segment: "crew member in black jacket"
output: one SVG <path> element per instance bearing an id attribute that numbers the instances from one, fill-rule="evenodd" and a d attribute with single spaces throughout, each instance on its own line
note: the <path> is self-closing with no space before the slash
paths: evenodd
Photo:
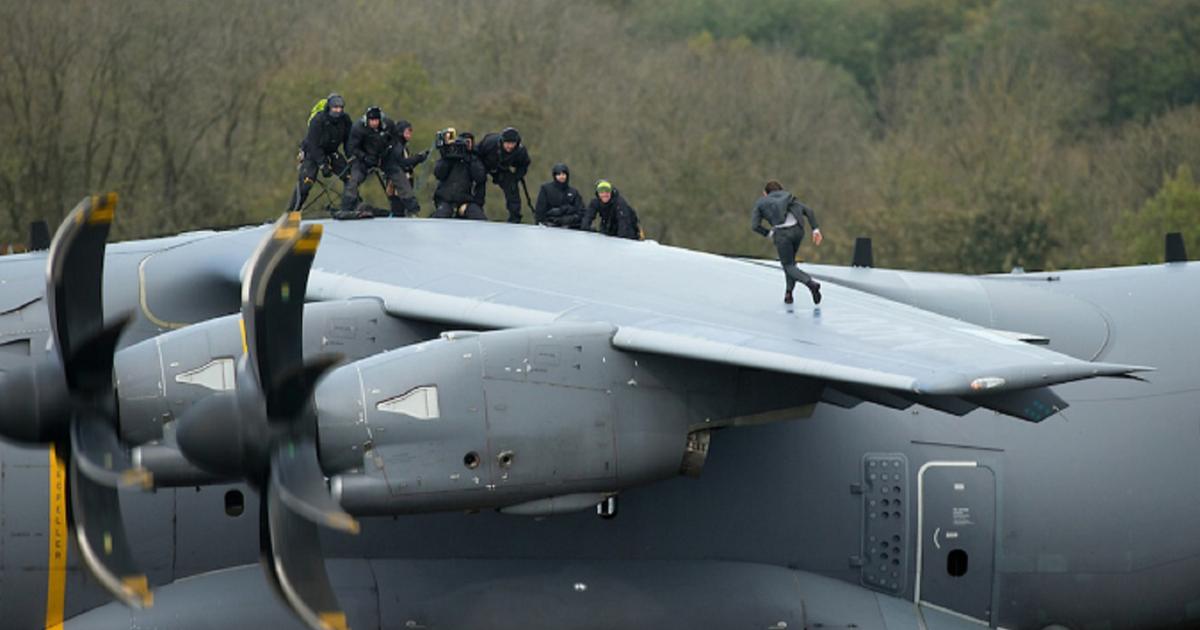
<path id="1" fill-rule="evenodd" d="M 297 183 L 288 206 L 288 211 L 299 211 L 303 206 L 315 181 L 319 170 L 323 170 L 326 176 L 336 174 L 345 181 L 348 176 L 346 160 L 338 151 L 339 146 L 343 146 L 348 139 L 351 126 L 350 117 L 344 113 L 345 102 L 343 96 L 332 92 L 326 99 L 324 108 L 311 117 L 306 135 L 301 144 L 301 161 Z"/>
<path id="2" fill-rule="evenodd" d="M 570 170 L 565 163 L 558 163 L 552 167 L 552 180 L 543 184 L 539 191 L 534 211 L 536 223 L 553 227 L 562 227 L 579 230 L 584 210 L 581 196 L 578 190 L 569 185 Z"/>
<path id="3" fill-rule="evenodd" d="M 420 207 L 413 190 L 414 177 L 413 173 L 416 168 L 428 158 L 429 150 L 416 153 L 410 153 L 409 144 L 413 134 L 412 125 L 406 120 L 402 120 L 396 123 L 398 138 L 393 146 L 390 158 L 396 163 L 405 175 L 392 182 L 396 196 L 402 209 L 399 213 L 392 211 L 397 216 L 418 216 Z"/>
<path id="4" fill-rule="evenodd" d="M 518 188 L 527 173 L 531 161 L 526 148 L 522 143 L 518 130 L 512 127 L 507 127 L 499 133 L 491 133 L 484 136 L 478 147 L 477 152 L 493 182 L 504 192 L 506 208 L 508 212 L 508 223 L 521 223 L 521 200 Z"/>
<path id="5" fill-rule="evenodd" d="M 582 229 L 591 231 L 596 215 L 600 216 L 599 232 L 610 236 L 638 240 L 642 237 L 637 212 L 628 204 L 615 187 L 608 180 L 598 180 L 595 189 L 595 197 L 588 206 L 580 223 Z"/>
<path id="6" fill-rule="evenodd" d="M 813 230 L 813 243 L 818 246 L 822 243 L 822 236 L 813 210 L 802 203 L 792 194 L 784 190 L 778 181 L 772 180 L 766 183 L 762 196 L 754 205 L 751 220 L 751 229 L 763 236 L 772 238 L 786 277 L 785 304 L 793 303 L 792 290 L 797 283 L 805 285 L 810 291 L 814 304 L 821 303 L 820 284 L 799 268 L 795 262 L 795 256 L 804 237 L 803 217 L 807 219 Z M 760 225 L 764 220 L 770 225 L 769 229 Z"/>
<path id="7" fill-rule="evenodd" d="M 441 155 L 434 168 L 434 176 L 439 182 L 433 196 L 435 208 L 432 218 L 456 218 L 482 220 L 487 218 L 481 206 L 476 202 L 478 191 L 486 185 L 487 173 L 482 163 L 474 151 L 474 138 L 472 134 L 465 132 L 456 137 L 447 138 L 441 149 Z"/>
<path id="8" fill-rule="evenodd" d="M 389 200 L 390 214 L 403 217 L 405 208 L 397 194 L 399 183 L 405 176 L 400 164 L 394 157 L 393 147 L 400 138 L 395 122 L 385 116 L 379 106 L 369 106 L 362 118 L 354 123 L 346 147 L 351 166 L 351 174 L 344 189 L 341 210 L 334 218 L 356 218 L 370 213 L 359 211 L 359 186 L 368 176 L 371 168 L 378 168 L 383 173 L 386 193 Z"/>

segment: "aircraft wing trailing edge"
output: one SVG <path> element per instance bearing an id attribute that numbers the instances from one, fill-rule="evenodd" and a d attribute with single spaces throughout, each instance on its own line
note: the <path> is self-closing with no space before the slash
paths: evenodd
<path id="1" fill-rule="evenodd" d="M 804 341 L 737 334 L 732 331 L 711 330 L 682 332 L 629 326 L 617 329 L 612 344 L 619 349 L 657 354 L 793 374 L 827 382 L 823 401 L 849 408 L 866 401 L 901 410 L 916 403 L 955 415 L 964 415 L 979 406 L 1036 423 L 1068 406 L 1048 386 L 1101 376 L 1121 377 L 1150 368 L 1081 361 L 1045 350 L 1009 345 L 971 335 L 987 329 L 949 332 L 925 343 L 927 348 L 954 349 L 961 359 L 950 364 L 926 356 L 920 347 L 867 350 L 833 334 L 819 333 Z"/>

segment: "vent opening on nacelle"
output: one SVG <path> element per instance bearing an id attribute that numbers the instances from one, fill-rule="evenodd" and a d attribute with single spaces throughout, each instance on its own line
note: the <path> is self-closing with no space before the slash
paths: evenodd
<path id="1" fill-rule="evenodd" d="M 378 410 L 386 412 L 406 415 L 423 420 L 432 420 L 440 417 L 437 385 L 416 387 L 399 396 L 379 402 L 376 406 Z"/>

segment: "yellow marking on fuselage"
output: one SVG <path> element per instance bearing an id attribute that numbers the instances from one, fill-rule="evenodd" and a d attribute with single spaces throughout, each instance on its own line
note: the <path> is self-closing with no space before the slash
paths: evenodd
<path id="1" fill-rule="evenodd" d="M 59 456 L 53 442 L 49 449 L 49 480 L 48 569 L 45 621 L 44 628 L 55 630 L 61 630 L 64 616 L 66 567 L 68 544 L 66 481 L 66 464 Z"/>
<path id="2" fill-rule="evenodd" d="M 145 267 L 147 263 L 154 254 L 143 259 L 138 266 L 138 282 L 139 304 L 144 316 L 155 325 L 165 329 L 172 330 L 187 327 L 188 323 L 166 321 L 158 317 L 150 310 L 148 302 L 148 295 L 146 289 Z"/>
<path id="3" fill-rule="evenodd" d="M 239 317 L 238 321 L 241 337 L 242 347 L 242 351 L 245 355 L 248 351 L 246 328 L 244 318 Z"/>

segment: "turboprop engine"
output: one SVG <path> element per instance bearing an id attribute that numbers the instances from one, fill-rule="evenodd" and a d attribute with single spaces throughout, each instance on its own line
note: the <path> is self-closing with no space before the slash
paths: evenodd
<path id="1" fill-rule="evenodd" d="M 371 357 L 333 370 L 318 386 L 316 396 L 321 458 L 326 471 L 342 471 L 332 479 L 332 491 L 346 509 L 357 514 L 390 514 L 452 509 L 498 508 L 518 513 L 539 513 L 592 507 L 619 489 L 672 477 L 697 467 L 707 449 L 707 435 L 689 437 L 689 415 L 685 405 L 670 404 L 679 397 L 660 389 L 629 387 L 636 359 L 611 347 L 613 328 L 606 324 L 574 324 L 485 332 L 445 333 L 442 338 Z M 554 496 L 558 501 L 528 504 Z"/>

